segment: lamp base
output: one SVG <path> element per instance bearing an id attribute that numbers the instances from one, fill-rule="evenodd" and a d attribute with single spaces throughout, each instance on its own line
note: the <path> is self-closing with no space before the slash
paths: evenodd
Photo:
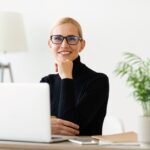
<path id="1" fill-rule="evenodd" d="M 9 71 L 11 82 L 14 82 L 13 76 L 12 72 L 11 65 L 10 63 L 6 64 L 0 63 L 0 82 L 4 82 L 4 73 L 5 69 L 8 69 Z"/>

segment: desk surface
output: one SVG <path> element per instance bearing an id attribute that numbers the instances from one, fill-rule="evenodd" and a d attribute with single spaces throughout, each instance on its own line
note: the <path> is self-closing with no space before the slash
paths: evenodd
<path id="1" fill-rule="evenodd" d="M 78 150 L 76 149 L 81 150 L 146 150 L 150 149 L 150 148 L 143 148 L 139 146 L 108 146 L 92 145 L 82 145 L 69 142 L 68 141 L 64 142 L 57 143 L 45 144 L 28 143 L 14 142 L 8 142 L 0 141 L 0 150 L 16 150 L 20 149 L 27 150 Z"/>

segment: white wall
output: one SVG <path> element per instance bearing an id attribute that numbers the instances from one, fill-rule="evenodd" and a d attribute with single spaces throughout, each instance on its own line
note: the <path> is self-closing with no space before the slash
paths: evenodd
<path id="1" fill-rule="evenodd" d="M 5 57 L 0 53 L 0 60 L 8 61 L 9 60 L 12 64 L 13 71 L 16 82 L 39 82 L 42 76 L 49 74 L 54 72 L 53 63 L 54 59 L 50 50 L 47 45 L 49 27 L 59 18 L 65 16 L 75 17 L 82 25 L 85 39 L 87 43 L 85 50 L 81 53 L 82 61 L 93 69 L 99 72 L 104 72 L 109 76 L 110 82 L 110 92 L 108 108 L 108 114 L 117 116 L 123 119 L 125 125 L 126 131 L 137 129 L 137 118 L 141 113 L 140 107 L 130 95 L 131 90 L 125 86 L 125 81 L 113 75 L 113 71 L 118 61 L 121 60 L 121 54 L 126 51 L 133 52 L 143 57 L 150 56 L 150 0 L 0 0 L 0 10 L 17 11 L 23 13 L 26 29 L 29 50 L 25 53 L 15 54 L 7 54 Z M 6 81 L 8 81 L 8 74 L 6 71 Z"/>

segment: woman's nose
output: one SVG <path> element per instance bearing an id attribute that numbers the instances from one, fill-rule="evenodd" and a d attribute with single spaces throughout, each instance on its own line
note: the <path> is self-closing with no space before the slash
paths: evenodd
<path id="1" fill-rule="evenodd" d="M 70 45 L 68 44 L 66 39 L 64 39 L 61 45 L 61 47 L 68 47 Z"/>

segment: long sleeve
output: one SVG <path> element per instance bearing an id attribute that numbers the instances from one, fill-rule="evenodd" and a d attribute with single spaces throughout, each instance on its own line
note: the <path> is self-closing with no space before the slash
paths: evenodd
<path id="1" fill-rule="evenodd" d="M 99 130 L 99 134 L 101 134 L 102 125 L 106 112 L 107 104 L 109 89 L 109 85 L 107 76 L 101 75 L 100 75 L 95 78 L 90 80 L 89 81 L 84 87 L 81 92 L 79 97 L 75 99 L 75 89 L 73 81 L 69 79 L 62 80 L 61 85 L 60 99 L 59 103 L 59 107 L 58 112 L 59 110 L 58 117 L 59 117 L 63 119 L 69 120 L 80 125 L 80 134 L 82 135 L 86 135 L 97 134 L 98 129 Z"/>
<path id="2" fill-rule="evenodd" d="M 102 132 L 102 127 L 104 118 L 106 114 L 107 106 L 109 91 L 109 82 L 108 78 L 105 74 L 101 73 L 98 73 L 90 69 L 86 66 L 80 62 L 80 57 L 79 57 L 72 63 L 74 63 L 73 70 L 73 79 L 61 79 L 59 75 L 60 74 L 55 74 L 49 75 L 43 78 L 42 78 L 41 82 L 44 82 L 49 83 L 50 87 L 51 112 L 51 115 L 73 122 L 79 125 L 80 127 L 80 135 L 90 135 L 101 134 Z"/>
<path id="3" fill-rule="evenodd" d="M 58 117 L 64 119 L 69 120 L 75 122 L 76 122 L 75 115 L 76 110 L 75 108 L 76 100 L 75 102 L 74 84 L 72 79 L 63 79 L 61 82 L 60 97 L 58 109 Z"/>

